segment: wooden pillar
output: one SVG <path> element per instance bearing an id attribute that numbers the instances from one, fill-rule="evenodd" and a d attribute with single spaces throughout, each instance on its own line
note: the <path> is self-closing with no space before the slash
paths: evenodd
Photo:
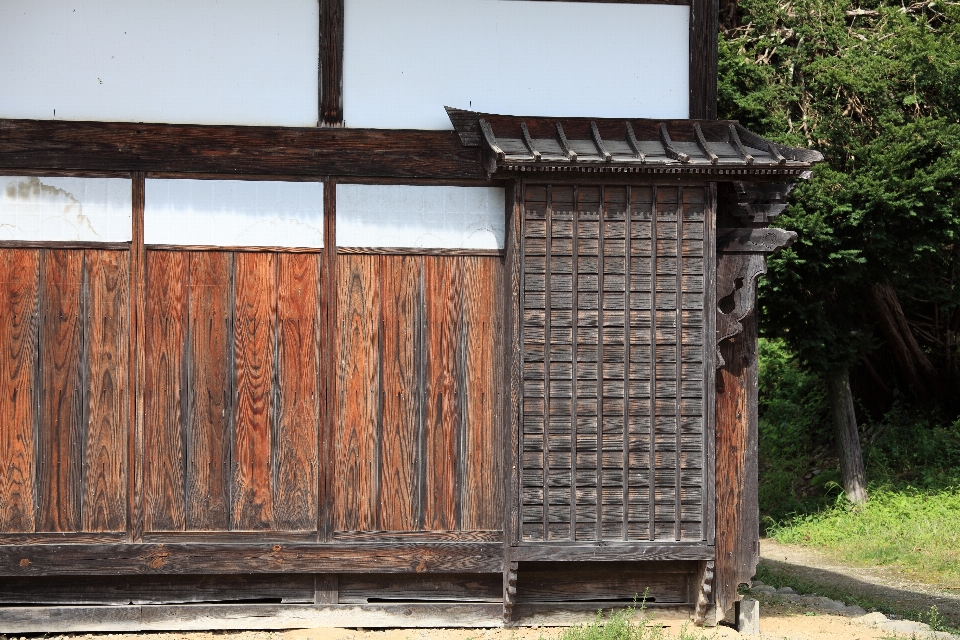
<path id="1" fill-rule="evenodd" d="M 757 384 L 757 324 L 755 308 L 741 322 L 744 331 L 722 343 L 720 349 L 725 365 L 717 372 L 716 418 L 716 487 L 717 509 L 715 594 L 719 617 L 733 611 L 739 584 L 749 583 L 755 572 L 759 557 Z"/>

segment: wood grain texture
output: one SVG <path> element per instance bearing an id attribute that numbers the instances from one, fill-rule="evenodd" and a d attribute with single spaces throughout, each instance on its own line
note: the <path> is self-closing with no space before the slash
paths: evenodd
<path id="1" fill-rule="evenodd" d="M 147 251 L 145 257 L 146 272 L 144 325 L 145 337 L 143 402 L 142 471 L 142 503 L 143 531 L 180 531 L 185 527 L 184 501 L 185 491 L 183 438 L 187 399 L 185 352 L 187 325 L 187 281 L 189 276 L 187 256 L 183 253 Z"/>
<path id="2" fill-rule="evenodd" d="M 322 542 L 331 540 L 337 514 L 335 486 L 336 462 L 336 439 L 340 420 L 339 407 L 339 314 L 338 293 L 339 273 L 336 248 L 336 181 L 327 179 L 324 184 L 324 245 L 320 302 L 322 306 L 319 341 L 322 358 L 320 381 L 322 397 L 321 426 L 319 437 L 320 467 L 317 480 L 318 494 L 317 540 Z"/>
<path id="3" fill-rule="evenodd" d="M 463 416 L 462 395 L 463 377 L 462 317 L 463 301 L 463 257 L 439 258 L 430 256 L 424 258 L 423 271 L 425 298 L 424 325 L 426 360 L 425 401 L 425 482 L 424 527 L 436 530 L 454 530 L 460 528 L 460 494 Z"/>
<path id="4" fill-rule="evenodd" d="M 381 305 L 381 349 L 382 441 L 380 523 L 381 529 L 400 531 L 420 529 L 422 495 L 420 442 L 423 430 L 423 321 L 422 258 L 413 256 L 392 256 L 380 258 Z"/>
<path id="5" fill-rule="evenodd" d="M 190 530 L 227 530 L 230 523 L 231 418 L 233 402 L 232 342 L 233 332 L 232 293 L 234 257 L 228 252 L 191 252 L 185 254 L 189 265 L 188 310 L 188 335 L 189 388 L 183 391 L 189 396 L 185 458 L 185 529 Z"/>
<path id="6" fill-rule="evenodd" d="M 486 179 L 480 160 L 480 148 L 464 148 L 456 132 L 363 130 L 354 129 L 187 125 L 12 120 L 0 120 L 0 168 L 11 169 L 44 167 L 51 170 L 142 171 L 301 176 L 315 178 L 322 175 L 415 177 L 457 179 Z"/>
<path id="7" fill-rule="evenodd" d="M 689 118 L 702 119 L 712 120 L 717 118 L 718 25 L 719 15 L 719 3 L 708 0 L 690 0 L 690 26 L 689 89 L 690 93 L 689 108 Z"/>
<path id="8" fill-rule="evenodd" d="M 143 459 L 144 411 L 146 352 L 146 334 L 145 321 L 147 276 L 146 271 L 146 257 L 143 243 L 144 235 L 145 180 L 143 172 L 134 172 L 132 176 L 132 238 L 130 254 L 131 328 L 129 335 L 130 370 L 129 375 L 129 413 L 132 422 L 127 445 L 129 469 L 127 498 L 128 542 L 139 541 L 142 537 L 144 523 L 143 510 Z"/>
<path id="9" fill-rule="evenodd" d="M 280 530 L 312 530 L 316 529 L 318 500 L 316 479 L 318 472 L 318 437 L 320 413 L 320 380 L 318 330 L 319 317 L 320 259 L 315 255 L 282 254 L 277 256 L 279 276 L 278 294 L 278 356 L 276 381 L 278 401 L 276 456 L 274 473 L 276 478 L 275 505 L 275 527 Z"/>
<path id="10" fill-rule="evenodd" d="M 129 352 L 129 252 L 86 250 L 85 255 L 87 277 L 88 303 L 85 317 L 88 346 L 86 350 L 88 359 L 87 432 L 84 455 L 82 530 L 91 532 L 122 531 L 126 528 L 127 443 L 130 426 L 129 415 Z"/>
<path id="11" fill-rule="evenodd" d="M 377 498 L 379 479 L 377 452 L 377 439 L 380 425 L 379 404 L 380 369 L 378 360 L 380 301 L 378 270 L 379 257 L 365 256 L 339 256 L 338 261 L 338 385 L 339 405 L 336 444 L 336 496 L 337 510 L 336 529 L 341 530 L 377 530 Z"/>
<path id="12" fill-rule="evenodd" d="M 236 381 L 234 415 L 231 528 L 237 530 L 269 529 L 273 526 L 275 481 L 273 473 L 276 439 L 276 407 L 273 395 L 276 370 L 277 270 L 277 256 L 269 253 L 243 253 L 235 256 L 234 293 L 234 361 Z"/>
<path id="13" fill-rule="evenodd" d="M 320 80 L 319 110 L 321 127 L 343 127 L 343 70 L 344 30 L 344 0 L 320 0 L 320 33 L 321 41 L 319 66 Z"/>
<path id="14" fill-rule="evenodd" d="M 269 542 L 244 544 L 189 543 L 147 544 L 49 544 L 26 546 L 0 546 L 0 576 L 89 575 L 282 573 L 394 573 L 398 572 L 441 573 L 501 573 L 503 564 L 503 545 L 499 543 L 416 543 L 390 544 L 358 543 L 318 544 Z"/>
<path id="15" fill-rule="evenodd" d="M 84 338 L 83 325 L 84 303 L 84 253 L 76 250 L 44 250 L 41 255 L 40 282 L 40 392 L 37 450 L 37 530 L 42 531 L 77 531 L 81 529 L 82 470 L 85 429 Z"/>
<path id="16" fill-rule="evenodd" d="M 721 344 L 721 354 L 726 364 L 717 373 L 716 416 L 716 541 L 717 557 L 714 584 L 715 601 L 721 612 L 729 612 L 740 597 L 737 591 L 740 583 L 749 583 L 755 573 L 759 555 L 758 473 L 757 460 L 758 433 L 757 416 L 757 327 L 755 310 L 742 321 L 744 329 L 741 334 Z M 719 260 L 718 277 L 722 277 L 727 261 L 740 256 L 724 256 Z"/>
<path id="17" fill-rule="evenodd" d="M 40 252 L 36 250 L 13 249 L 0 252 L 0 418 L 2 425 L 0 432 L 0 498 L 0 531 L 6 533 L 35 531 L 35 463 L 36 451 L 35 428 L 36 417 L 35 392 L 37 379 L 38 307 Z"/>
<path id="18" fill-rule="evenodd" d="M 462 530 L 498 529 L 502 527 L 502 508 L 503 500 L 502 483 L 498 481 L 502 476 L 502 433 L 499 406 L 504 399 L 498 373 L 502 360 L 499 353 L 503 345 L 500 341 L 502 317 L 499 292 L 502 274 L 501 261 L 495 258 L 471 258 L 464 258 L 463 306 L 464 360 L 464 424 L 462 452 L 463 458 L 463 479 L 460 499 L 462 503 Z"/>

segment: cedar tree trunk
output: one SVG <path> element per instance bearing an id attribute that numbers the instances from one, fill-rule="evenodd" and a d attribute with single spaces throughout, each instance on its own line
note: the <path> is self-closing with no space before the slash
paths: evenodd
<path id="1" fill-rule="evenodd" d="M 831 374 L 828 378 L 829 396 L 839 452 L 842 482 L 847 498 L 854 504 L 861 504 L 867 502 L 865 472 L 860 441 L 849 379 L 849 371 L 845 368 Z"/>

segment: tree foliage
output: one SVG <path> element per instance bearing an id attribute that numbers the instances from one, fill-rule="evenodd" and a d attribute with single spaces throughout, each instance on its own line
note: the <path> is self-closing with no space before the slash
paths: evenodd
<path id="1" fill-rule="evenodd" d="M 732 0 L 721 6 L 719 108 L 721 117 L 736 119 L 754 131 L 782 143 L 819 149 L 826 157 L 809 182 L 799 185 L 777 226 L 798 231 L 798 242 L 769 260 L 769 274 L 761 289 L 761 331 L 783 338 L 811 369 L 826 372 L 849 367 L 857 379 L 868 380 L 885 411 L 893 397 L 950 404 L 957 401 L 960 315 L 960 2 L 922 2 L 910 5 L 874 0 L 857 5 L 845 0 Z"/>

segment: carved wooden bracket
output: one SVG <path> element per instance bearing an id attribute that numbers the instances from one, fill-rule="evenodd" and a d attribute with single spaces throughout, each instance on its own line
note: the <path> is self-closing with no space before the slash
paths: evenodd
<path id="1" fill-rule="evenodd" d="M 787 197 L 794 187 L 795 183 L 770 183 L 736 182 L 734 184 L 737 193 L 738 205 L 737 216 L 746 223 L 761 224 L 768 224 L 784 210 L 787 204 Z"/>
<path id="2" fill-rule="evenodd" d="M 720 343 L 740 333 L 743 329 L 741 322 L 754 308 L 756 300 L 756 288 L 759 277 L 766 272 L 766 254 L 791 244 L 798 237 L 795 232 L 778 229 L 765 229 L 734 228 L 717 230 L 718 261 L 717 272 L 717 368 L 725 364 L 719 349 Z"/>
<path id="3" fill-rule="evenodd" d="M 510 626 L 513 622 L 513 609 L 516 602 L 517 584 L 518 562 L 514 561 L 505 562 L 503 578 L 503 621 L 505 626 Z"/>

